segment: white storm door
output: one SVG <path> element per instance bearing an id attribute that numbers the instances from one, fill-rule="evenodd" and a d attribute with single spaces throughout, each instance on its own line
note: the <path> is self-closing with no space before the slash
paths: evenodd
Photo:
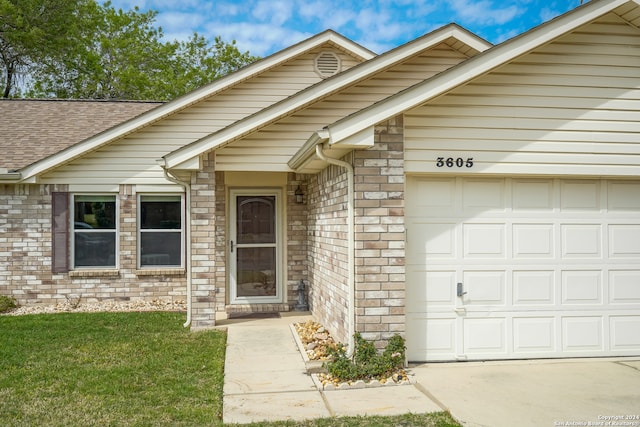
<path id="1" fill-rule="evenodd" d="M 279 214 L 280 210 L 280 195 L 277 191 L 239 190 L 231 190 L 231 207 L 229 253 L 230 257 L 230 304 L 267 303 L 278 303 L 282 302 L 281 254 Z"/>

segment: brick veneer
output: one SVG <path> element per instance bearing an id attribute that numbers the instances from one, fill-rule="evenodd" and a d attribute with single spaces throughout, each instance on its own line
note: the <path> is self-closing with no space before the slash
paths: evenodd
<path id="1" fill-rule="evenodd" d="M 137 300 L 185 300 L 185 275 L 183 269 L 137 270 L 137 198 L 133 186 L 122 185 L 118 195 L 120 210 L 119 215 L 119 268 L 104 270 L 79 270 L 66 273 L 51 273 L 52 244 L 51 239 L 51 193 L 55 191 L 67 191 L 67 185 L 26 185 L 0 185 L 0 275 L 0 294 L 13 296 L 22 304 L 52 304 L 69 299 L 91 302 L 106 300 L 132 301 Z"/>
<path id="2" fill-rule="evenodd" d="M 403 127 L 402 116 L 376 126 L 375 133 L 375 145 L 371 149 L 354 151 L 343 159 L 354 166 L 355 202 L 355 235 L 356 329 L 364 338 L 375 341 L 379 347 L 384 346 L 387 339 L 394 334 L 404 334 L 405 330 L 404 174 Z M 312 309 L 315 317 L 322 323 L 342 342 L 347 342 L 348 264 L 347 251 L 347 176 L 344 170 L 336 166 L 330 166 L 309 180 L 309 261 Z"/>

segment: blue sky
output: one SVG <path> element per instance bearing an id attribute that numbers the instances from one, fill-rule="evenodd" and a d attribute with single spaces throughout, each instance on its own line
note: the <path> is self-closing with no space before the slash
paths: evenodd
<path id="1" fill-rule="evenodd" d="M 384 52 L 449 23 L 454 22 L 495 44 L 517 35 L 580 5 L 581 0 L 364 0 L 358 1 L 336 0 L 112 0 L 112 6 L 127 10 L 137 6 L 142 10 L 152 9 L 158 11 L 157 23 L 162 27 L 167 38 L 183 40 L 195 31 L 211 40 L 218 35 L 226 41 L 236 40 L 240 50 L 263 57 L 327 29 L 332 29 L 377 53 Z"/>

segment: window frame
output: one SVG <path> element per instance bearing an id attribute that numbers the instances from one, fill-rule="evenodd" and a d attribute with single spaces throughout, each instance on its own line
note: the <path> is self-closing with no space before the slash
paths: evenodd
<path id="1" fill-rule="evenodd" d="M 137 259 L 136 261 L 138 270 L 168 269 L 181 269 L 185 268 L 186 250 L 186 210 L 185 197 L 184 193 L 139 193 L 137 196 L 137 220 L 136 245 Z M 165 232 L 180 233 L 180 265 L 169 264 L 165 265 L 160 264 L 146 265 L 142 265 L 142 233 L 153 233 L 155 232 Z M 180 229 L 142 229 L 142 205 L 144 197 L 178 197 L 180 201 Z"/>
<path id="2" fill-rule="evenodd" d="M 119 270 L 120 240 L 120 201 L 117 193 L 70 193 L 70 210 L 69 221 L 70 239 L 69 243 L 70 249 L 70 270 Z M 94 229 L 98 232 L 114 232 L 114 265 L 92 266 L 76 266 L 76 247 L 75 238 L 77 230 L 87 230 L 85 229 L 79 229 L 75 227 L 76 199 L 77 196 L 84 197 L 113 197 L 114 201 L 115 221 L 115 227 L 112 229 Z"/>

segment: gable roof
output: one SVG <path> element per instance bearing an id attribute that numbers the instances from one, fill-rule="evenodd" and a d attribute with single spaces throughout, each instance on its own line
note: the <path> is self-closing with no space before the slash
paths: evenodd
<path id="1" fill-rule="evenodd" d="M 165 166 L 169 168 L 185 168 L 196 167 L 197 163 L 193 161 L 201 154 L 210 150 L 221 147 L 239 138 L 276 121 L 317 101 L 361 80 L 368 78 L 377 72 L 387 69 L 413 55 L 442 43 L 446 43 L 451 47 L 459 51 L 467 57 L 475 55 L 489 48 L 491 44 L 456 24 L 449 24 L 423 36 L 330 78 L 320 82 L 298 93 L 229 126 L 164 156 Z"/>
<path id="2" fill-rule="evenodd" d="M 363 60 L 367 60 L 375 56 L 371 51 L 331 30 L 328 30 L 249 65 L 235 72 L 220 78 L 211 83 L 173 100 L 132 119 L 123 122 L 99 134 L 91 136 L 72 145 L 68 145 L 60 151 L 43 158 L 24 167 L 10 177 L 3 178 L 8 179 L 26 181 L 33 181 L 37 175 L 41 174 L 112 142 L 144 128 L 171 115 L 178 113 L 186 108 L 236 84 L 250 78 L 287 61 L 296 56 L 328 43 L 334 45 L 339 49 Z M 0 181 L 4 175 L 0 174 Z"/>
<path id="3" fill-rule="evenodd" d="M 494 47 L 435 76 L 342 119 L 337 121 L 311 136 L 310 140 L 326 142 L 331 145 L 344 141 L 370 127 L 420 105 L 493 70 L 520 56 L 557 38 L 612 12 L 636 28 L 640 28 L 640 0 L 594 0 L 535 28 Z M 296 157 L 313 156 L 306 144 L 308 153 L 298 152 Z"/>
<path id="4" fill-rule="evenodd" d="M 159 102 L 103 101 L 26 99 L 1 99 L 0 104 L 0 153 L 0 169 L 14 171 L 29 165 L 43 158 L 54 154 L 89 137 L 100 133 L 122 122 L 133 118 L 163 104 Z"/>

